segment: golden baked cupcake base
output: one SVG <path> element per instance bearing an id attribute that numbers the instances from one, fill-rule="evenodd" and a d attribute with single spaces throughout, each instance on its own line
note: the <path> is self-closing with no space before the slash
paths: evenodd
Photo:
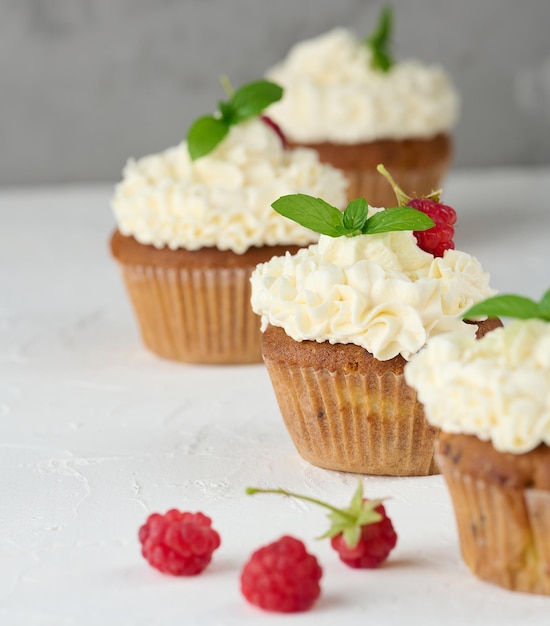
<path id="1" fill-rule="evenodd" d="M 383 140 L 348 145 L 331 143 L 301 144 L 289 142 L 292 148 L 302 146 L 318 151 L 321 162 L 328 163 L 345 172 L 348 183 L 348 200 L 364 197 L 371 206 L 386 207 L 396 206 L 395 193 L 386 179 L 377 172 L 376 167 L 379 163 L 383 163 L 406 194 L 410 196 L 425 196 L 439 187 L 450 165 L 452 157 L 452 142 L 449 134 L 440 134 L 429 139 Z"/>
<path id="2" fill-rule="evenodd" d="M 497 452 L 490 442 L 483 442 L 474 436 L 441 433 L 436 448 L 436 459 L 447 483 L 454 507 L 463 559 L 471 571 L 480 578 L 511 590 L 548 595 L 550 590 L 550 448 L 542 445 L 530 452 L 521 455 Z"/>
<path id="3" fill-rule="evenodd" d="M 385 362 L 379 361 L 364 349 L 353 344 L 333 344 L 310 341 L 295 342 L 280 328 L 269 326 L 264 333 L 262 343 L 263 355 L 285 424 L 296 448 L 302 457 L 315 465 L 328 469 L 367 474 L 403 476 L 432 474 L 437 471 L 433 459 L 433 447 L 437 429 L 430 426 L 424 418 L 422 406 L 416 399 L 416 393 L 404 383 L 403 368 L 406 361 L 400 356 Z"/>
<path id="4" fill-rule="evenodd" d="M 363 348 L 354 344 L 331 344 L 327 342 L 296 341 L 286 335 L 283 329 L 269 325 L 262 336 L 262 353 L 286 427 L 297 450 L 302 457 L 314 465 L 328 469 L 365 474 L 400 476 L 423 476 L 439 473 L 433 456 L 438 429 L 430 425 L 424 417 L 423 407 L 417 400 L 416 393 L 405 381 L 403 372 L 406 361 L 400 355 L 386 361 L 380 361 Z M 501 324 L 499 320 L 488 320 L 479 324 L 478 337 Z"/>
<path id="5" fill-rule="evenodd" d="M 261 336 L 258 317 L 252 312 L 250 305 L 250 276 L 257 263 L 265 262 L 275 255 L 283 255 L 287 249 L 293 254 L 298 250 L 298 246 L 268 246 L 250 249 L 242 255 L 213 248 L 204 248 L 196 251 L 161 249 L 139 243 L 132 237 L 126 237 L 116 230 L 111 239 L 111 251 L 121 267 L 123 278 L 133 307 L 144 344 L 154 353 L 164 358 L 191 363 L 219 364 L 254 363 L 261 361 Z"/>

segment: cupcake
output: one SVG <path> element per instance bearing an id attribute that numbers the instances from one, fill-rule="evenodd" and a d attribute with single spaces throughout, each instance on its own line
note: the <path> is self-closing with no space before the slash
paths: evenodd
<path id="1" fill-rule="evenodd" d="M 458 328 L 473 337 L 493 328 L 499 322 L 487 321 L 476 325 L 464 323 L 458 316 L 474 303 L 494 293 L 478 261 L 466 253 L 448 249 L 440 257 L 420 248 L 414 235 L 434 225 L 423 212 L 407 207 L 384 209 L 368 207 L 363 199 L 352 201 L 343 213 L 319 199 L 288 196 L 273 203 L 274 209 L 322 233 L 318 242 L 293 254 L 280 255 L 258 266 L 252 276 L 252 307 L 262 321 L 262 351 L 284 422 L 300 455 L 312 464 L 328 469 L 369 474 L 403 476 L 436 474 L 433 451 L 437 428 L 428 424 L 414 390 L 404 382 L 404 365 L 423 347 L 429 337 Z"/>
<path id="2" fill-rule="evenodd" d="M 468 314 L 509 315 L 521 317 L 498 329 L 476 342 L 459 332 L 433 337 L 426 346 L 405 368 L 406 381 L 416 389 L 430 423 L 441 431 L 436 448 L 437 463 L 446 480 L 454 508 L 463 559 L 472 572 L 480 578 L 512 590 L 550 595 L 550 290 L 540 304 L 524 298 L 501 296 L 474 307 Z"/>
<path id="3" fill-rule="evenodd" d="M 219 113 L 201 118 L 191 127 L 186 141 L 163 152 L 127 163 L 122 181 L 116 188 L 112 203 L 117 226 L 111 240 L 112 254 L 119 263 L 145 345 L 160 357 L 186 362 L 219 364 L 226 363 L 251 363 L 261 361 L 259 321 L 250 309 L 250 275 L 256 265 L 288 250 L 293 252 L 317 239 L 314 233 L 275 214 L 269 204 L 281 194 L 303 192 L 329 196 L 335 204 L 342 206 L 345 201 L 345 176 L 330 165 L 321 164 L 315 151 L 307 149 L 286 150 L 276 129 L 258 116 L 264 107 L 282 94 L 280 87 L 266 81 L 257 81 L 238 89 L 227 102 L 221 103 Z"/>
<path id="4" fill-rule="evenodd" d="M 297 44 L 282 62 L 268 71 L 266 76 L 284 86 L 284 98 L 269 108 L 269 115 L 280 125 L 292 146 L 306 146 L 317 150 L 322 161 L 345 171 L 349 181 L 348 198 L 365 197 L 372 206 L 390 207 L 394 196 L 389 185 L 375 173 L 376 164 L 383 162 L 391 170 L 408 195 L 424 195 L 439 186 L 452 158 L 451 134 L 457 121 L 459 110 L 459 99 L 450 79 L 441 67 L 426 65 L 414 60 L 394 62 L 389 50 L 392 27 L 392 15 L 389 9 L 385 9 L 373 34 L 366 40 L 359 39 L 347 29 L 337 28 L 317 37 Z"/>

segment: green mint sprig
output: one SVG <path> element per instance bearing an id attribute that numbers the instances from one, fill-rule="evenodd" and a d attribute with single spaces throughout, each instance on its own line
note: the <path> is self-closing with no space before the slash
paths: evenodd
<path id="1" fill-rule="evenodd" d="M 375 29 L 369 37 L 365 39 L 365 44 L 370 48 L 372 55 L 372 60 L 371 64 L 374 69 L 387 73 L 395 63 L 391 49 L 393 29 L 393 10 L 389 7 L 384 7 L 381 12 Z"/>
<path id="2" fill-rule="evenodd" d="M 230 127 L 258 115 L 271 104 L 281 99 L 283 92 L 283 88 L 272 82 L 264 80 L 257 80 L 244 85 L 228 96 L 228 101 L 219 101 L 218 110 L 214 114 L 200 117 L 190 127 L 187 136 L 187 145 L 190 156 L 193 161 L 211 152 L 228 134 Z"/>
<path id="3" fill-rule="evenodd" d="M 424 213 L 410 207 L 400 207 L 390 208 L 368 216 L 368 204 L 364 198 L 359 198 L 351 201 L 343 212 L 321 199 L 304 194 L 293 194 L 280 197 L 271 205 L 276 212 L 315 232 L 333 237 L 347 236 L 351 237 L 362 234 L 375 234 L 400 230 L 417 231 L 426 230 L 434 226 L 433 220 Z"/>
<path id="4" fill-rule="evenodd" d="M 467 311 L 463 314 L 463 318 L 474 318 L 483 316 L 492 317 L 506 317 L 518 319 L 540 319 L 546 321 L 550 321 L 550 289 L 548 289 L 539 302 L 533 300 L 527 297 L 511 294 L 505 294 L 499 295 L 489 298 L 474 305 Z"/>

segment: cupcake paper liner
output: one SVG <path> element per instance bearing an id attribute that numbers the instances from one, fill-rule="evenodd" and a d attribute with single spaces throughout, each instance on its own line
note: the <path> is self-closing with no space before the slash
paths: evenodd
<path id="1" fill-rule="evenodd" d="M 334 371 L 304 367 L 272 359 L 264 354 L 264 358 L 284 421 L 295 446 L 301 456 L 314 465 L 328 469 L 366 474 L 402 476 L 427 475 L 437 473 L 433 452 L 437 430 L 428 424 L 414 392 L 404 381 L 404 376 L 388 372 L 384 374 Z"/>
<path id="2" fill-rule="evenodd" d="M 253 363 L 261 361 L 261 338 L 259 318 L 252 312 L 250 305 L 250 268 L 170 268 L 121 264 L 124 281 L 133 306 L 144 343 L 152 351 L 162 357 L 185 362 L 219 364 L 238 363 Z"/>
<path id="3" fill-rule="evenodd" d="M 463 559 L 471 571 L 480 578 L 511 590 L 550 595 L 550 491 L 533 488 L 519 489 L 488 482 L 459 471 L 453 461 L 443 454 L 437 452 L 436 457 L 438 465 L 446 480 L 453 503 Z"/>

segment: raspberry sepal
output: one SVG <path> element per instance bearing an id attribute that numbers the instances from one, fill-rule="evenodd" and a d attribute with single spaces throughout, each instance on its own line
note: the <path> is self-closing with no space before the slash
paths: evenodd
<path id="1" fill-rule="evenodd" d="M 347 546 L 352 549 L 356 547 L 361 537 L 363 527 L 382 520 L 382 515 L 375 509 L 381 505 L 383 499 L 364 499 L 363 494 L 363 486 L 360 481 L 348 508 L 338 508 L 318 499 L 300 494 L 294 493 L 281 488 L 273 489 L 265 489 L 249 487 L 245 490 L 248 495 L 263 493 L 280 494 L 288 497 L 292 497 L 324 507 L 330 511 L 327 516 L 331 523 L 329 529 L 317 539 L 332 538 L 341 534 Z"/>

